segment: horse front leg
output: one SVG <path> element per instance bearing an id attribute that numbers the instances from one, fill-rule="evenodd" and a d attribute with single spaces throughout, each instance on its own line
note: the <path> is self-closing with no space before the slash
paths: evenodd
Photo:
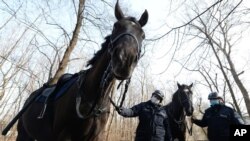
<path id="1" fill-rule="evenodd" d="M 105 140 L 105 129 L 109 115 L 109 113 L 107 112 L 101 114 L 104 114 L 99 116 L 100 117 L 96 117 L 94 121 L 95 121 L 94 126 L 95 124 L 95 128 L 92 136 L 90 139 L 92 141 L 101 141 Z"/>
<path id="2" fill-rule="evenodd" d="M 23 125 L 23 122 L 21 116 L 20 118 L 17 125 L 17 130 L 18 134 L 16 140 L 17 141 L 36 141 L 31 137 L 29 136 Z"/>

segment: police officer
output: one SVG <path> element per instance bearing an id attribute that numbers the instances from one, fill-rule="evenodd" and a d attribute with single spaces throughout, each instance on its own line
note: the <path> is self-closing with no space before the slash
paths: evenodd
<path id="1" fill-rule="evenodd" d="M 124 117 L 139 117 L 139 123 L 136 130 L 136 134 L 135 141 L 170 141 L 172 140 L 171 136 L 170 131 L 167 114 L 160 104 L 163 100 L 164 96 L 162 92 L 158 90 L 157 90 L 153 92 L 150 100 L 146 102 L 143 102 L 134 106 L 131 108 L 123 108 L 123 107 L 118 110 L 118 113 Z"/>
<path id="2" fill-rule="evenodd" d="M 205 112 L 202 119 L 200 120 L 196 119 L 192 117 L 191 120 L 192 122 L 201 127 L 208 127 L 207 130 L 208 139 L 211 141 L 227 141 L 229 140 L 230 132 L 230 125 L 234 124 L 237 125 L 244 124 L 243 120 L 240 117 L 232 108 L 225 106 L 224 102 L 223 104 L 223 100 L 221 97 L 220 98 L 216 92 L 213 92 L 209 94 L 208 98 L 210 101 L 210 105 L 211 105 Z"/>

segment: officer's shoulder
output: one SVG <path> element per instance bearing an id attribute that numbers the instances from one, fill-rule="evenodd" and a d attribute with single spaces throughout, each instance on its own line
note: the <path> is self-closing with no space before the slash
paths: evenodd
<path id="1" fill-rule="evenodd" d="M 226 110 L 234 112 L 235 110 L 232 108 L 226 105 L 222 105 L 222 107 Z"/>
<path id="2" fill-rule="evenodd" d="M 146 102 L 142 102 L 140 103 L 139 103 L 133 106 L 134 107 L 142 106 L 145 105 Z"/>
<path id="3" fill-rule="evenodd" d="M 235 108 L 231 105 L 233 104 L 227 103 L 223 104 L 227 107 L 233 109 L 231 110 L 235 110 Z"/>
<path id="4" fill-rule="evenodd" d="M 213 107 L 210 107 L 206 109 L 205 112 L 210 112 L 211 111 Z"/>
<path id="5" fill-rule="evenodd" d="M 139 104 L 137 105 L 146 105 L 150 104 L 150 101 L 145 101 L 147 102 L 142 102 Z"/>

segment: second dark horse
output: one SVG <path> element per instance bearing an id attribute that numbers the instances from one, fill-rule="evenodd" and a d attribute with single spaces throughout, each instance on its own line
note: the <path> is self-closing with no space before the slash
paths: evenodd
<path id="1" fill-rule="evenodd" d="M 177 82 L 178 89 L 173 95 L 172 100 L 170 103 L 165 106 L 167 113 L 169 117 L 169 121 L 171 130 L 172 136 L 173 139 L 177 139 L 180 141 L 185 141 L 186 127 L 187 129 L 186 119 L 185 121 L 186 115 L 191 116 L 192 114 L 194 109 L 192 103 L 192 92 L 191 87 L 192 89 L 193 84 L 189 85 L 184 85 L 186 84 L 181 85 L 178 83 Z"/>

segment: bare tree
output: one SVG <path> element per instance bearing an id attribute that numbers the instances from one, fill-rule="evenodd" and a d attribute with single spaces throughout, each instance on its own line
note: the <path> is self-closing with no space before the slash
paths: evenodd
<path id="1" fill-rule="evenodd" d="M 206 51 L 204 47 L 205 46 L 210 48 L 212 53 L 211 60 L 214 60 L 214 57 L 217 61 L 218 65 L 216 65 L 220 70 L 226 83 L 237 111 L 241 114 L 241 110 L 237 101 L 235 92 L 232 86 L 232 79 L 234 83 L 235 82 L 242 94 L 245 101 L 246 108 L 250 116 L 250 102 L 249 95 L 245 87 L 239 77 L 242 71 L 236 72 L 235 65 L 231 56 L 233 49 L 236 45 L 235 43 L 241 38 L 241 35 L 232 34 L 233 28 L 237 26 L 242 26 L 242 24 L 237 17 L 239 13 L 235 12 L 236 7 L 238 7 L 241 3 L 239 2 L 235 7 L 229 3 L 225 3 L 220 7 L 225 9 L 226 7 L 233 7 L 232 9 L 224 10 L 224 13 L 219 9 L 210 11 L 202 17 L 198 17 L 200 19 L 190 24 L 191 30 L 198 31 L 195 33 L 188 34 L 193 36 L 197 39 L 201 39 L 201 44 L 197 48 L 203 48 L 204 52 Z M 204 70 L 209 79 L 208 71 Z M 231 78 L 228 74 L 227 71 L 231 72 Z M 205 80 L 208 81 L 207 77 L 205 77 Z M 214 86 L 216 83 L 212 81 Z M 225 63 L 221 62 L 224 61 Z M 224 89 L 225 91 L 225 86 Z M 218 92 L 218 87 L 217 90 Z"/>
<path id="2" fill-rule="evenodd" d="M 78 38 L 82 24 L 83 20 L 83 15 L 85 0 L 79 0 L 79 3 L 77 15 L 77 19 L 75 28 L 73 32 L 72 39 L 71 37 L 70 43 L 66 50 L 65 51 L 62 60 L 61 60 L 57 70 L 53 78 L 51 79 L 50 84 L 55 84 L 61 75 L 64 73 L 70 58 L 70 55 L 75 47 L 77 43 L 78 39 Z"/>

